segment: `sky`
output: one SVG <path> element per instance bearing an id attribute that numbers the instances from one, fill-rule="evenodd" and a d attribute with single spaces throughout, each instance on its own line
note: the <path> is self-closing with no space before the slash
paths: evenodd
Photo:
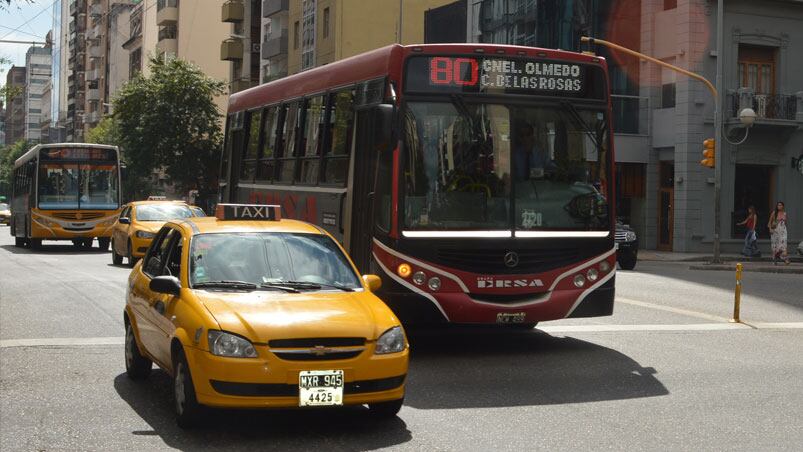
<path id="1" fill-rule="evenodd" d="M 0 40 L 23 40 L 44 42 L 45 36 L 52 27 L 53 23 L 53 15 L 60 13 L 53 10 L 54 0 L 34 0 L 30 3 L 23 0 L 12 0 L 9 6 L 4 5 L 4 9 L 0 10 Z M 15 66 L 25 66 L 25 53 L 32 44 L 18 44 L 0 43 L 0 56 L 10 59 Z M 0 77 L 0 86 L 4 85 L 6 80 L 6 74 L 11 65 L 5 65 L 1 67 L 4 71 Z"/>

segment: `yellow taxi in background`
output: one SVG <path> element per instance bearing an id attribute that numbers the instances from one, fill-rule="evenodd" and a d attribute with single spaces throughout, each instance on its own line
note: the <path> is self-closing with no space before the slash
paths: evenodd
<path id="1" fill-rule="evenodd" d="M 148 377 L 154 362 L 172 376 L 175 412 L 179 426 L 189 427 L 201 419 L 204 407 L 233 407 L 252 408 L 330 406 L 366 404 L 376 416 L 395 416 L 403 405 L 409 348 L 401 322 L 374 293 L 382 283 L 376 275 L 360 275 L 343 249 L 324 230 L 304 222 L 280 219 L 279 206 L 218 204 L 215 217 L 195 217 L 166 222 L 141 262 L 136 265 L 129 276 L 124 321 L 126 330 L 125 359 L 127 375 L 134 380 Z"/>
<path id="2" fill-rule="evenodd" d="M 173 219 L 179 219 L 191 217 L 195 214 L 188 204 L 182 201 L 147 200 L 134 202 L 124 205 L 118 218 L 112 229 L 111 245 L 113 265 L 120 265 L 125 257 L 131 266 L 145 254 L 153 238 L 166 221 Z"/>
<path id="3" fill-rule="evenodd" d="M 10 208 L 8 204 L 6 203 L 0 202 L 0 224 L 9 224 L 11 215 Z"/>

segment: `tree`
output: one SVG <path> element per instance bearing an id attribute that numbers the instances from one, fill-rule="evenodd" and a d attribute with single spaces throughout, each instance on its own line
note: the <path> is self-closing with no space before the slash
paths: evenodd
<path id="1" fill-rule="evenodd" d="M 146 77 L 140 74 L 125 84 L 113 101 L 114 118 L 116 122 L 117 135 L 127 163 L 127 178 L 142 181 L 148 180 L 155 170 L 163 169 L 177 188 L 183 192 L 196 188 L 201 198 L 207 198 L 217 192 L 218 167 L 222 145 L 221 116 L 212 98 L 224 93 L 224 83 L 207 76 L 196 66 L 184 60 L 157 56 L 149 60 L 150 76 Z M 130 195 L 140 197 L 147 194 L 142 187 L 134 188 Z"/>
<path id="2" fill-rule="evenodd" d="M 16 96 L 22 94 L 22 88 L 17 86 L 3 85 L 5 86 L 0 87 L 0 101 L 5 101 L 6 108 L 10 108 L 9 107 Z M 12 61 L 5 57 L 0 57 L 0 76 L 2 76 L 5 72 L 4 66 L 12 63 Z"/>
<path id="3" fill-rule="evenodd" d="M 93 128 L 89 130 L 85 138 L 86 142 L 90 143 L 114 145 L 118 145 L 120 141 L 119 130 L 119 121 L 113 116 L 106 116 Z"/>

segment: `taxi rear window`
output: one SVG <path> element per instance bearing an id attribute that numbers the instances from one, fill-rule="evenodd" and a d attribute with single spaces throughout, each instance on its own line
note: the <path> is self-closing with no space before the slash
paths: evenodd
<path id="1" fill-rule="evenodd" d="M 144 205 L 136 207 L 136 219 L 139 221 L 167 221 L 173 219 L 178 219 L 192 217 L 193 213 L 188 206 L 180 205 Z"/>
<path id="2" fill-rule="evenodd" d="M 263 232 L 265 233 L 210 233 L 193 236 L 190 257 L 190 277 L 192 285 L 202 283 L 224 281 L 241 281 L 259 285 L 295 281 L 354 289 L 361 288 L 358 277 L 339 247 L 328 236 L 322 235 L 291 233 Z"/>

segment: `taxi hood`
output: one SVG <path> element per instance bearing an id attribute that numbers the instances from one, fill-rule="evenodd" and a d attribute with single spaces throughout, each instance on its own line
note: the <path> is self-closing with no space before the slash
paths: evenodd
<path id="1" fill-rule="evenodd" d="M 140 230 L 153 233 L 158 233 L 161 228 L 166 224 L 166 221 L 137 221 L 136 230 Z"/>
<path id="2" fill-rule="evenodd" d="M 366 298 L 374 296 L 365 292 L 317 292 L 281 293 L 274 291 L 259 291 L 235 293 L 201 290 L 195 290 L 194 293 L 214 317 L 222 329 L 247 337 L 254 342 L 265 343 L 272 339 L 309 338 L 318 337 L 362 337 L 372 340 L 376 338 L 376 317 Z"/>

